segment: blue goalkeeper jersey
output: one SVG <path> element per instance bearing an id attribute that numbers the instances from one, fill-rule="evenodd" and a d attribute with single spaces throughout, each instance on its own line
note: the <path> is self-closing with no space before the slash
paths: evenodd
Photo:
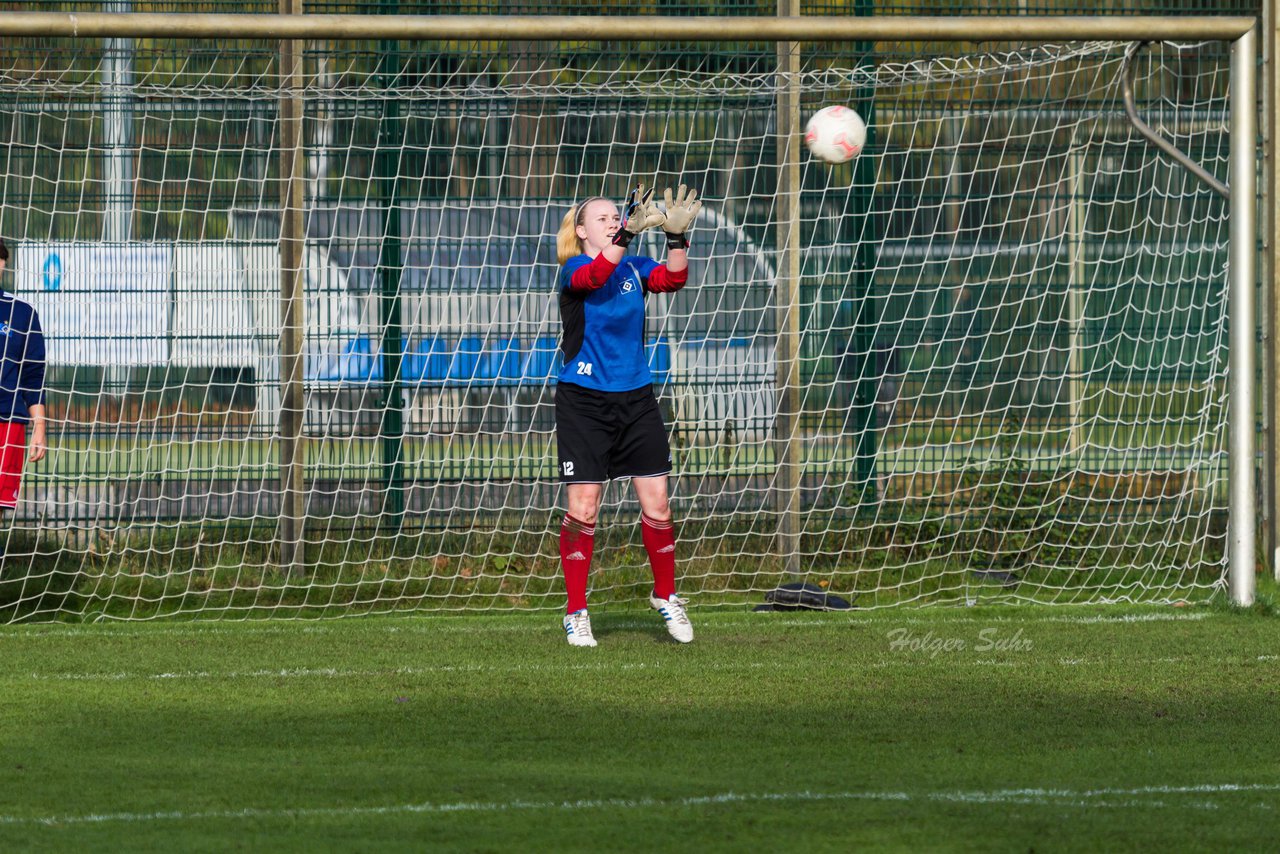
<path id="1" fill-rule="evenodd" d="M 570 290 L 570 281 L 574 272 L 593 260 L 589 255 L 582 254 L 566 262 L 559 272 L 560 304 L 563 327 L 562 349 L 565 363 L 558 380 L 599 391 L 618 392 L 635 390 L 651 384 L 652 378 L 645 355 L 645 304 L 646 282 L 651 272 L 660 265 L 655 261 L 643 256 L 624 256 L 606 283 L 598 289 L 585 293 Z"/>
<path id="2" fill-rule="evenodd" d="M 29 406 L 45 403 L 44 381 L 45 375 L 45 343 L 38 315 L 32 306 L 7 292 L 0 291 L 0 345 L 3 349 L 0 357 L 0 422 L 30 422 Z"/>

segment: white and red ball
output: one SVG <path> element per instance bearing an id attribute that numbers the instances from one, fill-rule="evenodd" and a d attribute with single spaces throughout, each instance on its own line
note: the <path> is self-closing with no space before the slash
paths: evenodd
<path id="1" fill-rule="evenodd" d="M 809 120 L 806 127 L 805 142 L 815 157 L 832 164 L 844 163 L 858 156 L 866 142 L 867 130 L 865 123 L 856 111 L 846 106 L 829 106 L 815 113 Z"/>

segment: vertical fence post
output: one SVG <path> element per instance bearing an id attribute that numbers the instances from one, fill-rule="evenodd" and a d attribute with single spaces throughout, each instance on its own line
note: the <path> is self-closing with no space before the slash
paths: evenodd
<path id="1" fill-rule="evenodd" d="M 375 166 L 377 192 L 383 207 L 383 229 L 379 257 L 381 347 L 383 376 L 382 417 L 379 432 L 382 455 L 382 475 L 385 497 L 381 520 L 383 526 L 397 532 L 403 523 L 405 504 L 402 457 L 404 404 L 400 380 L 403 346 L 400 289 L 403 263 L 398 173 L 404 139 L 405 120 L 401 118 L 399 102 L 388 94 L 395 83 L 396 75 L 393 66 L 398 60 L 398 43 L 392 39 L 381 42 L 379 84 L 383 92 L 382 109 Z"/>
<path id="2" fill-rule="evenodd" d="M 856 415 L 855 473 L 860 505 L 874 503 L 877 498 L 875 471 L 881 428 L 877 419 L 876 404 L 884 373 L 888 372 L 893 356 L 892 349 L 885 353 L 883 361 L 875 338 L 881 308 L 875 294 L 875 269 L 878 241 L 870 229 L 873 222 L 872 208 L 876 177 L 875 163 L 864 154 L 853 162 L 855 189 L 855 215 L 851 218 L 855 231 L 855 315 L 852 333 L 854 348 L 859 355 L 854 411 Z M 867 135 L 864 151 L 875 143 L 874 87 L 864 84 L 855 93 L 857 110 L 867 123 Z M 874 47 L 872 41 L 855 42 L 860 67 L 866 67 Z M 861 18 L 873 15 L 873 3 L 869 0 L 855 0 L 855 14 Z"/>
<path id="3" fill-rule="evenodd" d="M 280 518 L 281 568 L 290 575 L 305 571 L 305 500 L 303 431 L 305 410 L 303 382 L 304 288 L 304 259 L 305 241 L 303 212 L 305 184 L 303 137 L 302 61 L 303 41 L 283 39 L 280 44 L 279 71 L 281 83 L 279 101 L 281 216 L 281 231 L 279 245 L 281 277 L 281 327 L 280 344 L 281 362 L 280 457 L 279 469 L 282 504 Z M 302 0 L 280 0 L 280 14 L 302 14 Z"/>
<path id="4" fill-rule="evenodd" d="M 1253 28 L 1231 45 L 1230 90 L 1230 237 L 1228 269 L 1229 382 L 1228 443 L 1229 470 L 1228 579 L 1231 602 L 1244 607 L 1253 603 L 1256 583 L 1255 571 L 1256 500 L 1254 443 L 1256 424 L 1254 400 L 1255 372 L 1255 276 L 1257 183 L 1256 178 L 1256 32 Z"/>
<path id="5" fill-rule="evenodd" d="M 800 574 L 800 550 L 799 493 L 801 477 L 801 449 L 797 434 L 800 410 L 799 348 L 800 344 L 800 184 L 800 46 L 800 42 L 779 42 L 777 52 L 780 87 L 777 97 L 778 203 L 777 244 L 779 260 L 775 293 L 777 324 L 776 380 L 778 392 L 775 420 L 775 470 L 774 498 L 778 521 L 777 542 L 784 572 L 794 577 Z M 778 0 L 778 16 L 799 16 L 800 0 Z"/>

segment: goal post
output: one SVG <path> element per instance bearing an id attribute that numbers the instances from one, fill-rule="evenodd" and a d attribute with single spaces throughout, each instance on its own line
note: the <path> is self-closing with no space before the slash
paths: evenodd
<path id="1" fill-rule="evenodd" d="M 1230 318 L 1230 403 L 1229 424 L 1231 513 L 1228 573 L 1231 601 L 1246 607 L 1254 602 L 1256 587 L 1256 527 L 1255 448 L 1256 418 L 1254 392 L 1256 375 L 1255 318 L 1256 209 L 1257 131 L 1255 85 L 1256 63 L 1256 36 L 1253 26 L 1232 42 L 1230 78 L 1230 179 L 1229 310 Z"/>
<path id="2" fill-rule="evenodd" d="M 693 241 L 694 284 L 676 298 L 650 300 L 649 350 L 676 455 L 675 504 L 693 592 L 710 604 L 749 601 L 786 579 L 812 582 L 870 605 L 918 601 L 1172 601 L 1222 589 L 1239 606 L 1255 599 L 1256 54 L 1252 17 L 493 17 L 0 12 L 0 36 L 63 38 L 85 53 L 41 64 L 12 55 L 0 71 L 0 120 L 11 123 L 2 227 L 18 243 L 16 293 L 48 314 L 62 381 L 53 460 L 29 484 L 10 539 L 87 517 L 89 542 L 12 547 L 29 569 L 0 576 L 0 606 L 11 616 L 70 612 L 132 617 L 196 611 L 309 615 L 425 608 L 551 608 L 558 579 L 548 522 L 558 501 L 548 409 L 556 367 L 547 242 L 572 200 L 614 191 L 636 176 L 669 183 L 689 174 L 712 187 Z M 1162 44 L 1145 78 L 1160 89 L 1160 124 L 1209 157 L 1230 190 L 1226 203 L 1125 126 L 1124 47 L 1138 41 Z M 77 401 L 114 359 L 89 352 L 104 327 L 67 301 L 125 280 L 120 313 L 152 349 L 122 361 L 144 381 L 136 399 Z M 806 109 L 862 97 L 875 99 L 874 140 L 858 170 L 809 162 L 797 130 Z M 132 214 L 156 223 L 149 235 L 122 241 L 94 228 L 101 214 L 91 194 L 67 201 L 121 145 L 139 162 L 107 161 L 142 194 Z M 226 46 L 130 76 L 93 58 L 102 39 L 217 40 Z M 595 583 L 621 594 L 644 583 L 630 537 L 627 496 L 608 492 L 602 554 L 620 569 Z M 806 46 L 900 42 L 956 45 L 956 52 L 901 63 L 802 62 Z M 134 269 L 144 247 L 166 266 L 234 264 L 238 303 L 174 274 L 144 280 Z M 388 71 L 385 42 L 484 45 L 486 61 L 426 59 Z M 214 401 L 216 380 L 193 379 L 192 367 L 275 385 L 249 416 Z M 94 113 L 130 86 L 141 104 L 108 147 L 74 109 Z M 599 61 L 575 44 L 660 44 L 651 58 Z M 1231 44 L 1227 69 L 1182 70 L 1198 42 Z M 713 45 L 782 44 L 740 62 L 708 58 Z M 342 44 L 329 68 L 306 45 Z M 540 45 L 517 60 L 492 44 Z"/>

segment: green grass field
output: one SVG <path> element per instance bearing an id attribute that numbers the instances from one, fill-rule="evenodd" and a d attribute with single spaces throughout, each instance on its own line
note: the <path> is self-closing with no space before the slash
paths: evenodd
<path id="1" fill-rule="evenodd" d="M 16 626 L 0 629 L 0 850 L 97 851 L 144 850 L 852 850 L 858 847 L 1005 850 L 1270 849 L 1280 820 L 1280 774 L 1273 737 L 1280 695 L 1276 617 L 1214 608 L 970 608 L 841 614 L 693 611 L 698 640 L 684 648 L 669 642 L 654 613 L 613 607 L 596 614 L 597 650 L 567 647 L 554 614 L 354 619 L 328 622 L 172 623 Z"/>

